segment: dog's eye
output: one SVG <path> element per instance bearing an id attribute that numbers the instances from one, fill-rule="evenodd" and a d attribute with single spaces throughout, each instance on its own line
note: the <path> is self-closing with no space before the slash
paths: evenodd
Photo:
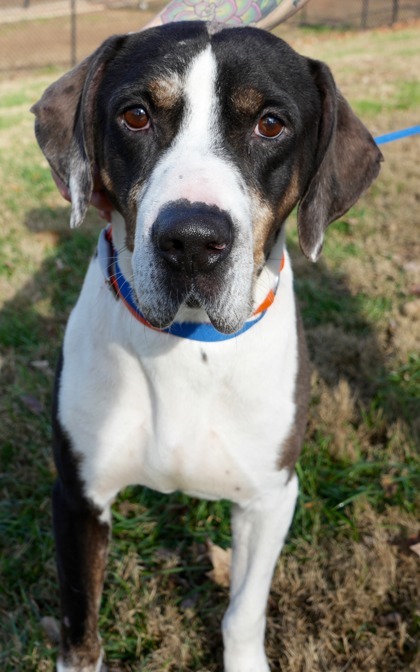
<path id="1" fill-rule="evenodd" d="M 280 119 L 275 116 L 271 114 L 264 114 L 259 120 L 256 126 L 254 131 L 256 135 L 266 138 L 273 139 L 279 137 L 282 133 L 284 129 L 284 125 Z"/>
<path id="2" fill-rule="evenodd" d="M 141 107 L 134 107 L 124 112 L 122 116 L 126 126 L 131 130 L 136 131 L 147 130 L 151 125 L 150 118 L 146 111 Z"/>

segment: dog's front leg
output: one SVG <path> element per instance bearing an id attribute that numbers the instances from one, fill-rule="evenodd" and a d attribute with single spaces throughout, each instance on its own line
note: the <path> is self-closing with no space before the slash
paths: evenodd
<path id="1" fill-rule="evenodd" d="M 231 579 L 231 602 L 223 620 L 224 660 L 225 672 L 270 672 L 264 649 L 265 617 L 266 607 L 273 571 L 293 516 L 298 489 L 298 479 L 294 474 L 287 485 L 263 494 L 245 507 L 235 506 L 232 514 L 233 548 Z"/>
<path id="2" fill-rule="evenodd" d="M 98 612 L 104 577 L 104 570 L 110 531 L 110 526 L 101 520 L 97 511 L 83 497 L 76 497 L 59 479 L 54 487 L 53 502 L 54 528 L 62 610 L 61 649 L 57 667 L 57 672 L 100 672 L 102 663 L 102 653 L 98 631 Z"/>

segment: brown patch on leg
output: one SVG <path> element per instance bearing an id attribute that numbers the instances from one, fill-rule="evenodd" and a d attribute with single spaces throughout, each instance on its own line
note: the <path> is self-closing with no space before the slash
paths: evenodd
<path id="1" fill-rule="evenodd" d="M 99 520 L 98 512 L 87 503 L 77 502 L 72 506 L 59 480 L 54 491 L 53 505 L 58 574 L 59 574 L 62 612 L 61 641 L 61 653 L 63 661 L 68 665 L 89 669 L 96 664 L 101 654 L 101 647 L 98 632 L 98 613 L 102 590 L 110 530 L 109 525 Z"/>
<path id="2" fill-rule="evenodd" d="M 61 654 L 64 661 L 75 669 L 94 670 L 102 652 L 98 632 L 98 613 L 103 584 L 110 529 L 107 523 L 100 520 L 100 513 L 84 495 L 84 487 L 79 475 L 80 461 L 75 455 L 71 440 L 59 421 L 59 393 L 63 358 L 61 354 L 57 369 L 56 382 L 54 391 L 52 420 L 54 456 L 58 474 L 53 493 L 53 521 L 56 550 L 57 567 L 60 586 L 62 622 L 61 629 Z"/>
<path id="3" fill-rule="evenodd" d="M 307 422 L 307 415 L 310 397 L 310 364 L 303 327 L 301 315 L 298 306 L 296 306 L 296 323 L 298 343 L 298 369 L 296 378 L 294 399 L 296 407 L 294 423 L 290 434 L 281 447 L 281 453 L 279 461 L 279 469 L 287 469 L 292 473 L 300 453 L 305 433 Z"/>

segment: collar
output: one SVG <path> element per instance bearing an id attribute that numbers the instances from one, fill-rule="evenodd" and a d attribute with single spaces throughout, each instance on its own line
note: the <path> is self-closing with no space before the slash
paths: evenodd
<path id="1" fill-rule="evenodd" d="M 280 273 L 284 265 L 284 255 L 282 257 L 275 287 L 270 290 L 263 301 L 244 324 L 240 330 L 232 334 L 224 334 L 217 331 L 210 323 L 182 322 L 173 322 L 169 327 L 160 329 L 153 326 L 148 322 L 139 309 L 134 299 L 134 293 L 132 287 L 121 271 L 118 261 L 118 253 L 113 244 L 112 235 L 112 226 L 102 230 L 99 237 L 97 248 L 97 257 L 107 285 L 115 297 L 121 301 L 135 318 L 141 323 L 154 331 L 192 340 L 204 342 L 218 342 L 236 338 L 247 331 L 262 319 L 274 301 L 279 283 Z"/>

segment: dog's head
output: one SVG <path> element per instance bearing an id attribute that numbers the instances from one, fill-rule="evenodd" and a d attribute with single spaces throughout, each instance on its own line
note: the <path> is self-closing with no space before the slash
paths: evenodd
<path id="1" fill-rule="evenodd" d="M 217 330 L 234 333 L 250 315 L 254 285 L 285 218 L 298 203 L 298 230 L 302 252 L 314 262 L 320 254 L 327 225 L 347 211 L 378 174 L 381 155 L 371 136 L 337 90 L 327 65 L 301 56 L 275 36 L 254 28 L 228 29 L 212 32 L 205 23 L 186 22 L 168 25 L 143 32 L 109 38 L 93 55 L 48 88 L 33 110 L 36 116 L 36 135 L 42 149 L 55 172 L 70 188 L 72 200 L 72 226 L 79 226 L 85 215 L 93 189 L 93 171 L 98 170 L 110 199 L 125 219 L 127 247 L 132 251 L 133 283 L 140 309 L 153 326 L 168 326 L 182 304 L 204 308 Z"/>

